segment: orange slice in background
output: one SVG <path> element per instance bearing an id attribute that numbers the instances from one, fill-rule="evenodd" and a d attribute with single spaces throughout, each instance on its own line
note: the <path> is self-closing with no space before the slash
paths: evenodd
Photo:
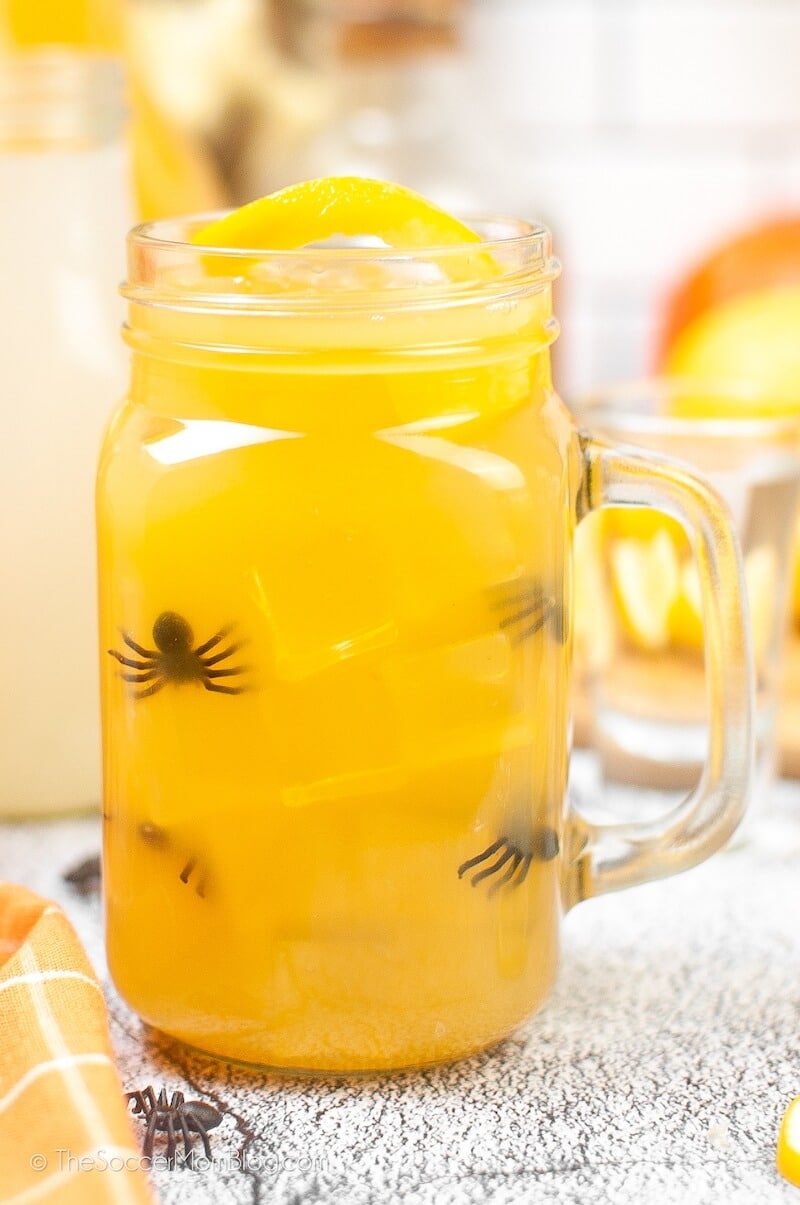
<path id="1" fill-rule="evenodd" d="M 680 591 L 680 563 L 675 545 L 667 531 L 662 527 L 649 539 L 630 538 L 613 540 L 609 553 L 613 594 L 624 631 L 635 646 L 649 652 L 663 651 L 669 646 L 671 635 L 671 613 Z"/>
<path id="2" fill-rule="evenodd" d="M 767 219 L 741 231 L 709 251 L 702 261 L 687 270 L 663 302 L 655 356 L 656 366 L 663 366 L 676 340 L 684 330 L 702 314 L 742 294 L 800 283 L 800 220 L 796 215 Z"/>
<path id="3" fill-rule="evenodd" d="M 744 409 L 752 416 L 795 411 L 800 407 L 800 342 L 796 334 L 800 328 L 800 284 L 743 294 L 704 312 L 675 337 L 663 363 L 668 374 L 714 381 L 737 380 L 750 383 L 758 389 L 753 403 L 736 406 L 739 415 Z M 707 398 L 699 398 L 683 406 L 685 412 L 708 417 L 730 415 L 731 400 L 722 398 L 714 403 Z"/>
<path id="4" fill-rule="evenodd" d="M 293 250 L 338 236 L 350 237 L 373 236 L 394 248 L 438 247 L 479 243 L 480 237 L 467 226 L 418 194 L 404 187 L 372 178 L 343 176 L 320 178 L 299 183 L 249 203 L 200 230 L 194 237 L 194 243 L 207 247 L 253 250 Z"/>
<path id="5" fill-rule="evenodd" d="M 702 650 L 704 642 L 704 633 L 700 582 L 696 562 L 691 558 L 681 564 L 679 590 L 670 612 L 670 632 L 672 643 L 678 648 L 698 652 Z"/>
<path id="6" fill-rule="evenodd" d="M 611 545 L 609 554 L 613 593 L 621 623 L 627 637 L 636 647 L 649 652 L 658 652 L 670 647 L 696 653 L 702 651 L 704 640 L 702 601 L 697 565 L 690 550 L 684 555 L 666 528 L 660 528 L 649 538 L 617 538 Z M 763 545 L 751 549 L 743 560 L 754 655 L 757 665 L 761 664 L 767 652 L 772 632 L 772 612 L 778 568 L 774 547 Z"/>
<path id="7" fill-rule="evenodd" d="M 689 539 L 681 523 L 676 519 L 652 507 L 636 506 L 608 508 L 604 513 L 608 532 L 612 537 L 629 539 L 650 540 L 660 531 L 665 531 L 669 535 L 681 557 L 688 555 L 690 551 Z"/>
<path id="8" fill-rule="evenodd" d="M 748 602 L 750 626 L 754 658 L 757 666 L 761 665 L 767 652 L 772 633 L 772 618 L 778 567 L 775 549 L 767 545 L 761 545 L 751 549 L 744 558 L 743 566 Z M 674 636 L 675 643 L 687 648 L 701 649 L 703 644 L 703 627 L 701 594 L 696 562 L 691 560 L 682 565 L 680 609 L 673 612 Z"/>

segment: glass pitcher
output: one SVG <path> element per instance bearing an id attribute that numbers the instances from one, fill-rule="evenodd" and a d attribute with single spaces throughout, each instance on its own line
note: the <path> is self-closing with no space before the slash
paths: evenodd
<path id="1" fill-rule="evenodd" d="M 125 388 L 125 362 L 119 345 L 117 287 L 125 265 L 120 245 L 132 218 L 123 128 L 122 79 L 119 64 L 109 59 L 53 49 L 0 58 L 0 315 L 3 348 L 0 367 L 5 429 L 0 448 L 0 536 L 3 684 L 0 688 L 0 815 L 26 817 L 100 808 L 100 709 L 96 659 L 96 568 L 93 481 L 98 451 L 111 406 Z"/>
<path id="2" fill-rule="evenodd" d="M 543 1002 L 555 977 L 561 913 L 580 899 L 686 868 L 723 843 L 740 819 L 750 764 L 751 682 L 739 555 L 723 506 L 701 479 L 648 455 L 614 449 L 578 430 L 552 389 L 548 348 L 558 331 L 550 307 L 555 269 L 548 231 L 499 218 L 480 225 L 482 244 L 420 250 L 321 246 L 290 252 L 221 251 L 191 243 L 200 221 L 141 227 L 130 236 L 126 339 L 133 355 L 130 394 L 110 425 L 100 465 L 98 499 L 104 721 L 105 875 L 109 961 L 117 988 L 147 1022 L 192 1045 L 225 1057 L 278 1068 L 354 1071 L 419 1065 L 461 1056 L 499 1040 Z M 708 681 L 713 714 L 712 748 L 702 785 L 662 824 L 599 828 L 575 811 L 567 796 L 574 528 L 592 507 L 619 502 L 663 506 L 697 532 L 700 576 L 708 613 Z"/>

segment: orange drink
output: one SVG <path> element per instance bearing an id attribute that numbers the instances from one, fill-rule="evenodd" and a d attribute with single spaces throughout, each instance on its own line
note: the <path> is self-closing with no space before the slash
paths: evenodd
<path id="1" fill-rule="evenodd" d="M 567 680 L 563 548 L 551 538 L 569 507 L 570 482 L 562 451 L 570 427 L 551 391 L 547 345 L 552 335 L 542 284 L 513 307 L 494 308 L 476 284 L 468 304 L 419 317 L 426 291 L 400 258 L 337 252 L 318 284 L 313 261 L 277 263 L 266 280 L 274 321 L 246 311 L 223 315 L 205 298 L 202 314 L 132 307 L 132 394 L 112 426 L 100 481 L 104 652 L 107 720 L 119 752 L 107 769 L 110 957 L 116 983 L 147 1019 L 192 1043 L 241 1059 L 291 1066 L 375 1067 L 443 1059 L 509 1031 L 549 987 L 555 966 L 552 915 L 559 905 L 555 863 L 566 770 L 566 699 L 535 688 L 538 680 Z M 459 877 L 459 867 L 503 838 L 507 845 Z M 168 666 L 177 649 L 193 672 L 178 681 Z M 543 235 L 525 234 L 538 245 L 545 282 L 551 272 Z M 508 852 L 512 855 L 476 889 L 469 882 Z M 287 296 L 307 309 L 283 315 Z M 186 288 L 202 298 L 203 273 Z"/>

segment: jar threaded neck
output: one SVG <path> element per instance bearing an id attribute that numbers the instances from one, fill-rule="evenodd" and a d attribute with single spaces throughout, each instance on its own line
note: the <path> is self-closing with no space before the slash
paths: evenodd
<path id="1" fill-rule="evenodd" d="M 0 57 L 0 150 L 75 149 L 106 143 L 120 137 L 126 113 L 124 98 L 124 76 L 121 62 L 113 57 L 53 47 Z"/>

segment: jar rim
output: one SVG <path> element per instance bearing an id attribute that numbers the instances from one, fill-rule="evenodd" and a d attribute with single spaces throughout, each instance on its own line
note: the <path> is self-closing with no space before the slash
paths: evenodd
<path id="1" fill-rule="evenodd" d="M 463 220 L 481 236 L 479 242 L 407 247 L 388 246 L 379 240 L 343 240 L 307 245 L 293 249 L 223 248 L 192 242 L 193 235 L 224 214 L 214 213 L 145 223 L 134 228 L 128 235 L 128 278 L 120 291 L 132 303 L 246 310 L 278 304 L 282 310 L 330 305 L 332 297 L 355 308 L 380 294 L 381 308 L 429 303 L 433 300 L 512 290 L 528 292 L 544 288 L 560 273 L 560 265 L 552 254 L 552 235 L 546 226 L 502 215 L 476 215 Z M 351 266 L 355 271 L 345 287 L 288 291 L 275 286 L 276 275 L 306 271 L 315 282 L 331 269 L 342 275 Z M 380 287 L 356 271 L 368 265 L 381 266 L 387 274 Z M 204 281 L 180 275 L 203 265 Z M 485 266 L 489 256 L 498 269 L 487 276 Z M 244 283 L 241 274 L 246 264 L 249 278 Z"/>
<path id="2" fill-rule="evenodd" d="M 627 435 L 635 442 L 636 437 L 718 441 L 775 438 L 800 438 L 800 406 L 797 399 L 787 391 L 755 379 L 681 375 L 669 376 L 655 375 L 608 385 L 571 401 L 569 406 L 580 426 L 598 432 L 604 432 L 624 440 Z M 696 403 L 696 410 L 672 412 L 666 408 L 677 401 Z M 706 409 L 711 403 L 728 404 L 724 413 Z"/>
<path id="3" fill-rule="evenodd" d="M 197 243 L 185 236 L 229 215 L 233 210 L 222 210 L 183 217 L 160 219 L 139 224 L 130 231 L 129 240 L 140 245 L 161 248 L 186 247 L 201 255 L 222 254 L 227 257 L 251 259 L 256 256 L 294 257 L 307 256 L 310 250 L 328 255 L 412 258 L 419 255 L 474 252 L 478 245 L 483 252 L 541 242 L 543 254 L 551 250 L 552 234 L 545 225 L 504 214 L 477 214 L 464 216 L 461 220 L 482 235 L 479 243 L 427 244 L 423 246 L 399 247 L 384 244 L 339 246 L 311 244 L 294 249 L 273 249 L 242 247 L 220 247 L 213 244 Z M 487 237 L 481 233 L 485 230 L 497 230 L 496 235 Z M 500 234 L 502 228 L 516 233 Z"/>

